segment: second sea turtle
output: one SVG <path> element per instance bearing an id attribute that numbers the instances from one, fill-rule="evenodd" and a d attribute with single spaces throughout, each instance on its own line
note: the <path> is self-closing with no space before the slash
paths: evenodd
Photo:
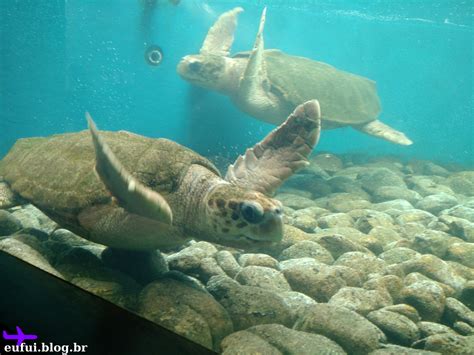
<path id="1" fill-rule="evenodd" d="M 181 77 L 193 84 L 228 95 L 237 107 L 246 113 L 258 119 L 275 124 L 280 124 L 297 105 L 312 99 L 317 99 L 321 105 L 322 117 L 322 129 L 328 129 L 349 126 L 368 134 L 402 145 L 409 145 L 413 142 L 403 134 L 378 120 L 381 108 L 374 81 L 336 68 L 325 63 L 298 56 L 293 56 L 276 49 L 264 50 L 263 33 L 267 9 L 263 11 L 253 50 L 248 52 L 243 52 L 230 56 L 230 49 L 233 42 L 238 14 L 244 10 L 238 7 L 221 15 L 210 29 L 198 54 L 185 56 L 178 65 L 177 70 Z"/>

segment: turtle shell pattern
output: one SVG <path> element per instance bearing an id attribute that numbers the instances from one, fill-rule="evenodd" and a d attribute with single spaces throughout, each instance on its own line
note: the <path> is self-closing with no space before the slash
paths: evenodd
<path id="1" fill-rule="evenodd" d="M 312 99 L 317 99 L 320 103 L 323 122 L 323 127 L 328 128 L 339 126 L 363 124 L 377 119 L 381 110 L 380 101 L 376 91 L 375 82 L 364 77 L 340 70 L 325 63 L 316 61 L 303 57 L 289 55 L 279 50 L 264 50 L 265 64 L 271 92 L 288 104 L 288 115 L 297 105 Z M 236 54 L 236 57 L 248 57 L 249 51 Z"/>
<path id="2" fill-rule="evenodd" d="M 112 197 L 94 171 L 95 154 L 89 130 L 76 133 L 70 133 L 41 138 L 26 138 L 18 140 L 0 164 L 0 174 L 16 193 L 36 206 L 57 222 L 73 229 L 78 226 L 77 215 L 84 209 L 91 206 L 111 203 Z M 168 202 L 173 211 L 173 204 L 181 202 L 173 200 L 173 195 L 191 164 L 199 164 L 218 174 L 218 170 L 211 162 L 189 149 L 167 139 L 153 139 L 123 131 L 117 132 L 101 131 L 101 135 L 126 169 L 143 184 L 160 193 Z"/>

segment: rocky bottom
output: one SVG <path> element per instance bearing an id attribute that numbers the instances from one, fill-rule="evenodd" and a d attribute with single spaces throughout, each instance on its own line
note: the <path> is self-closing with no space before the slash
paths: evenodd
<path id="1" fill-rule="evenodd" d="M 103 246 L 89 242 L 58 226 L 33 206 L 27 205 L 0 212 L 0 248 L 76 285 L 141 315 L 207 347 L 226 354 L 474 354 L 474 171 L 460 167 L 440 165 L 427 161 L 404 162 L 395 158 L 371 158 L 318 154 L 312 158 L 312 164 L 289 180 L 276 196 L 285 206 L 286 221 L 284 241 L 279 245 L 267 250 L 242 251 L 202 242 L 192 242 L 178 250 L 153 255 L 153 263 L 158 272 L 154 281 L 145 283 L 114 267 Z"/>

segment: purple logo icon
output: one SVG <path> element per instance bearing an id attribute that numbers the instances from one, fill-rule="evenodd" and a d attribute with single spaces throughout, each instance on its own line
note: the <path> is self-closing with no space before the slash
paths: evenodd
<path id="1" fill-rule="evenodd" d="M 21 345 L 25 340 L 33 340 L 37 339 L 37 335 L 31 334 L 24 334 L 20 327 L 16 325 L 16 328 L 17 334 L 8 334 L 4 329 L 3 334 L 3 338 L 6 340 L 17 340 L 17 346 Z"/>

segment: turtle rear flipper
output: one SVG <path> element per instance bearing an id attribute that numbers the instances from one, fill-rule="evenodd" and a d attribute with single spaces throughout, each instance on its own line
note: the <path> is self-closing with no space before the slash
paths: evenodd
<path id="1" fill-rule="evenodd" d="M 95 124 L 88 113 L 86 115 L 93 142 L 96 155 L 96 170 L 101 180 L 110 192 L 128 212 L 166 224 L 172 224 L 172 214 L 171 209 L 166 200 L 160 194 L 145 186 L 132 176 L 123 166 L 100 135 Z"/>
<path id="2" fill-rule="evenodd" d="M 404 145 L 411 145 L 413 142 L 403 133 L 385 124 L 378 120 L 374 120 L 364 125 L 354 126 L 353 127 L 360 131 L 370 135 L 378 137 L 397 144 Z"/>
<path id="3" fill-rule="evenodd" d="M 119 206 L 109 205 L 90 206 L 78 214 L 78 221 L 81 227 L 88 231 L 88 239 L 94 242 L 121 249 L 132 250 L 151 250 L 175 246 L 184 243 L 184 240 L 172 225 L 164 223 L 132 213 Z"/>
<path id="4" fill-rule="evenodd" d="M 309 164 L 307 158 L 319 140 L 321 125 L 321 114 L 318 100 L 310 100 L 298 106 L 285 122 L 268 134 L 264 139 L 252 148 L 248 149 L 244 155 L 238 157 L 234 164 L 229 166 L 226 176 L 226 180 L 236 185 L 249 189 L 259 191 L 267 195 L 272 195 L 277 188 L 289 177 L 298 170 Z"/>
<path id="5" fill-rule="evenodd" d="M 244 11 L 240 6 L 233 9 L 222 14 L 215 23 L 209 30 L 207 35 L 200 50 L 200 54 L 210 54 L 222 56 L 229 56 L 231 46 L 234 40 L 234 34 L 237 24 L 237 15 Z"/>

